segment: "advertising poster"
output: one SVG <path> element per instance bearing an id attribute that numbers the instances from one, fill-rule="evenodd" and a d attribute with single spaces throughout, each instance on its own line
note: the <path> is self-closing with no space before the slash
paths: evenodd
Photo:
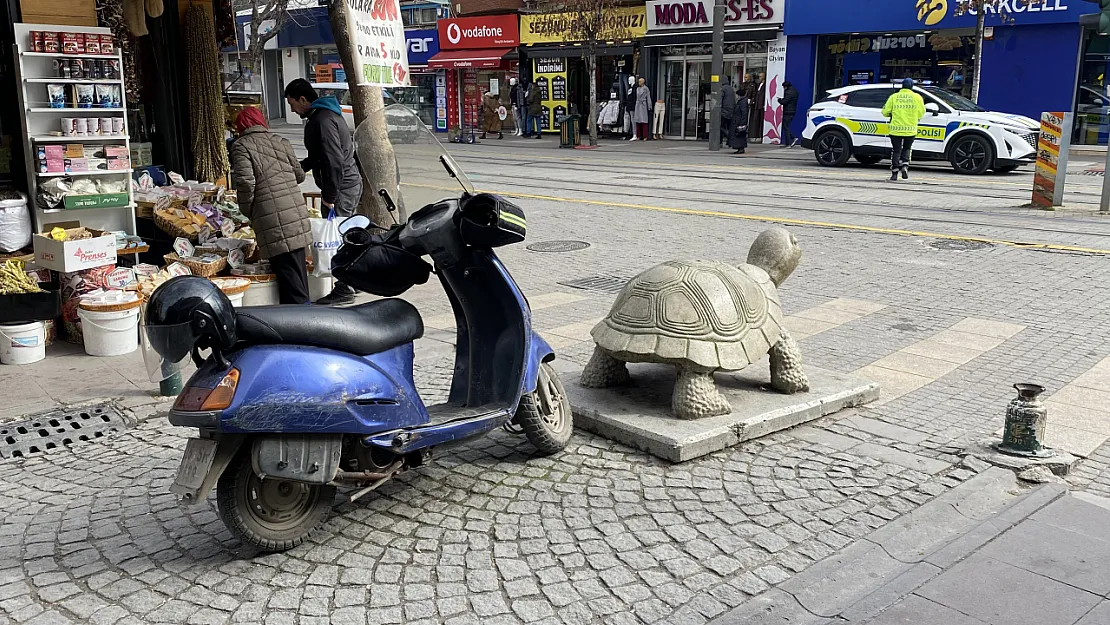
<path id="1" fill-rule="evenodd" d="M 572 13 L 551 13 L 547 14 L 520 14 L 520 42 L 526 44 L 563 43 L 580 39 L 581 33 L 575 24 L 576 16 Z M 597 38 L 604 40 L 639 39 L 645 35 L 647 29 L 646 10 L 644 6 L 635 7 L 616 7 L 606 9 L 604 29 Z"/>
<path id="2" fill-rule="evenodd" d="M 786 69 L 787 36 L 779 33 L 778 38 L 768 44 L 766 79 L 766 90 L 764 117 L 764 130 L 763 143 L 777 145 L 781 143 L 783 114 L 782 106 L 777 100 L 784 94 L 782 84 L 785 79 Z"/>
<path id="3" fill-rule="evenodd" d="M 542 102 L 541 129 L 545 131 L 555 130 L 559 128 L 558 118 L 567 115 L 567 64 L 565 58 L 535 58 L 534 63 L 533 79 L 541 92 Z"/>
<path id="4" fill-rule="evenodd" d="M 355 40 L 356 48 L 355 55 L 357 84 L 384 87 L 401 87 L 410 85 L 409 72 L 408 49 L 399 6 L 399 0 L 347 0 L 341 4 L 345 10 L 349 31 Z"/>
<path id="5" fill-rule="evenodd" d="M 1040 207 L 1049 208 L 1062 205 L 1068 151 L 1070 147 L 1070 132 L 1065 132 L 1064 128 L 1071 129 L 1071 113 L 1057 112 L 1042 112 L 1035 173 L 1032 202 Z"/>

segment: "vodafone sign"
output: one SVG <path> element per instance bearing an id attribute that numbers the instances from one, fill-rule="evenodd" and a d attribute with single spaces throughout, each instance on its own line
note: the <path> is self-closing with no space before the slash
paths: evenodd
<path id="1" fill-rule="evenodd" d="M 488 16 L 439 20 L 438 29 L 441 50 L 496 48 L 516 47 L 519 43 L 519 34 L 518 19 L 516 15 Z"/>

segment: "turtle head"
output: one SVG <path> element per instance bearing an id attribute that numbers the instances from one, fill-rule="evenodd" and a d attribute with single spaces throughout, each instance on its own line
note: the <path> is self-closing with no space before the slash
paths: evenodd
<path id="1" fill-rule="evenodd" d="M 769 275 L 776 287 L 786 280 L 799 264 L 801 257 L 801 250 L 792 234 L 782 227 L 776 227 L 761 232 L 751 246 L 747 259 L 747 264 L 761 268 Z"/>

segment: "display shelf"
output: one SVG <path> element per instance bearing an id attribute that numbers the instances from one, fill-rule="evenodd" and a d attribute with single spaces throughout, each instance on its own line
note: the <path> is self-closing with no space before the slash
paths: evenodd
<path id="1" fill-rule="evenodd" d="M 57 77 L 44 77 L 40 78 L 24 78 L 24 82 L 36 84 L 102 84 L 123 85 L 122 79 L 81 79 Z"/>
<path id="2" fill-rule="evenodd" d="M 93 59 L 116 59 L 120 58 L 118 54 L 105 55 L 101 54 L 80 54 L 66 53 L 21 51 L 20 55 L 25 57 L 56 58 L 70 58 Z M 66 30 L 71 30 L 68 26 Z"/>
<path id="3" fill-rule="evenodd" d="M 14 52 L 16 81 L 27 170 L 27 188 L 32 199 L 35 231 L 40 232 L 46 227 L 61 220 L 79 219 L 82 226 L 107 231 L 124 231 L 132 235 L 136 232 L 135 207 L 130 187 L 126 189 L 126 201 L 121 196 L 118 206 L 57 208 L 43 211 L 38 205 L 39 185 L 56 178 L 90 179 L 94 177 L 113 181 L 132 176 L 132 169 L 122 169 L 39 173 L 38 151 L 43 144 L 118 144 L 130 153 L 130 131 L 127 118 L 128 104 L 124 81 L 120 78 L 64 77 L 56 75 L 54 59 L 115 60 L 123 67 L 122 54 L 117 45 L 115 54 L 76 54 L 61 52 L 35 52 L 30 49 L 32 31 L 49 31 L 103 35 L 113 35 L 109 28 L 17 23 L 14 27 Z M 112 108 L 67 106 L 63 108 L 52 108 L 45 97 L 48 84 L 71 85 L 112 85 L 113 90 L 119 85 L 121 106 Z M 122 133 L 114 135 L 68 136 L 53 134 L 59 130 L 59 120 L 63 117 L 123 118 Z"/>
<path id="4" fill-rule="evenodd" d="M 31 113 L 126 113 L 126 109 L 122 107 L 107 108 L 101 107 L 79 108 L 64 108 L 42 107 L 32 107 L 27 110 Z"/>
<path id="5" fill-rule="evenodd" d="M 76 172 L 58 172 L 36 173 L 36 177 L 45 178 L 71 176 L 88 176 L 111 175 L 115 174 L 131 176 L 132 169 L 118 169 L 116 170 L 96 170 Z"/>
<path id="6" fill-rule="evenodd" d="M 31 137 L 32 141 L 39 143 L 80 143 L 94 141 L 129 141 L 128 135 L 97 135 L 79 136 L 71 135 L 67 136 L 61 135 L 40 135 Z"/>

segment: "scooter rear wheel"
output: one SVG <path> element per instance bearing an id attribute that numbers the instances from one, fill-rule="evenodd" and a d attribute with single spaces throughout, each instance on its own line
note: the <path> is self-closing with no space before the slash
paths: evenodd
<path id="1" fill-rule="evenodd" d="M 563 450 L 568 443 L 573 432 L 573 418 L 569 398 L 556 371 L 547 363 L 543 363 L 540 367 L 536 391 L 522 396 L 514 422 L 521 427 L 529 441 L 536 447 L 541 455 L 550 455 Z"/>
<path id="2" fill-rule="evenodd" d="M 243 543 L 267 552 L 285 551 L 299 545 L 328 518 L 336 491 L 335 486 L 315 485 L 276 479 L 261 480 L 255 473 L 251 462 L 250 445 L 240 453 L 223 474 L 217 483 L 217 502 L 220 515 L 226 527 Z"/>

